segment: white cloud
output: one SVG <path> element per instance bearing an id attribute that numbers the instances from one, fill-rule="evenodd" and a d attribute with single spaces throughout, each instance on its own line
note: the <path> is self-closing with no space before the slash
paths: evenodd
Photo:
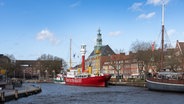
<path id="1" fill-rule="evenodd" d="M 37 34 L 36 39 L 39 40 L 49 40 L 49 42 L 51 42 L 53 44 L 58 44 L 60 41 L 55 37 L 53 33 L 46 29 L 42 30 Z"/>
<path id="2" fill-rule="evenodd" d="M 136 2 L 138 3 L 135 3 L 129 8 L 135 11 L 142 11 L 141 6 L 144 4 L 140 2 Z"/>
<path id="3" fill-rule="evenodd" d="M 168 36 L 172 36 L 172 35 L 176 34 L 176 30 L 175 29 L 171 29 L 167 31 Z"/>
<path id="4" fill-rule="evenodd" d="M 38 33 L 37 38 L 37 40 L 44 40 L 53 36 L 53 32 L 52 34 L 49 30 L 45 29 L 46 30 L 42 30 L 42 31 Z"/>
<path id="5" fill-rule="evenodd" d="M 153 17 L 156 13 L 154 12 L 153 12 L 146 14 L 142 14 L 138 16 L 138 19 L 149 19 Z"/>
<path id="6" fill-rule="evenodd" d="M 114 32 L 110 32 L 109 35 L 112 36 L 117 36 L 121 34 L 121 31 L 116 31 Z"/>
<path id="7" fill-rule="evenodd" d="M 152 4 L 156 6 L 157 5 L 159 5 L 163 3 L 164 1 L 164 4 L 168 4 L 169 0 L 147 0 L 147 3 L 145 4 Z"/>

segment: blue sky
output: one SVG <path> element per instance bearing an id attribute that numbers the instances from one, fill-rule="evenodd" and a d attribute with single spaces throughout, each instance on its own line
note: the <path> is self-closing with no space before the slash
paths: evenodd
<path id="1" fill-rule="evenodd" d="M 156 41 L 158 43 L 161 30 L 161 0 L 0 0 L 0 53 L 5 54 L 13 54 L 17 60 L 23 60 L 25 59 L 30 60 L 34 60 L 43 54 L 49 54 L 60 57 L 66 60 L 69 60 L 69 41 L 72 37 L 72 52 L 80 56 L 80 44 L 87 44 L 87 52 L 86 57 L 90 54 L 94 47 L 96 39 L 97 31 L 100 27 L 102 33 L 103 45 L 109 45 L 114 51 L 122 49 L 125 52 L 129 52 L 132 43 L 137 40 L 142 41 L 151 42 Z M 168 36 L 172 44 L 175 46 L 175 40 L 184 41 L 184 15 L 182 10 L 184 10 L 184 0 L 165 0 L 166 5 L 165 12 L 165 25 Z"/>

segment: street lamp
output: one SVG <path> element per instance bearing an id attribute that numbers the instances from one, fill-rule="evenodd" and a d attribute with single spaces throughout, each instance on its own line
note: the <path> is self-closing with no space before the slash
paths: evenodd
<path id="1" fill-rule="evenodd" d="M 47 70 L 45 70 L 46 79 L 45 77 L 46 80 L 47 78 Z"/>
<path id="2" fill-rule="evenodd" d="M 23 69 L 23 78 L 25 81 L 25 69 Z"/>
<path id="3" fill-rule="evenodd" d="M 51 71 L 53 72 L 53 80 L 55 77 L 55 70 Z"/>
<path id="4" fill-rule="evenodd" d="M 37 70 L 38 78 L 39 81 L 40 79 L 40 70 Z"/>

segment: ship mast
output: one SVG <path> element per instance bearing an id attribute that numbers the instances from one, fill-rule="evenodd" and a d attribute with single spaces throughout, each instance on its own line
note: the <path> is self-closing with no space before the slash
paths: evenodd
<path id="1" fill-rule="evenodd" d="M 162 36 L 161 45 L 162 43 L 161 52 L 161 70 L 163 68 L 163 64 L 164 56 L 164 51 L 163 53 L 164 49 L 164 30 L 165 32 L 164 27 L 164 11 L 165 5 L 163 0 L 162 7 Z"/>
<path id="2" fill-rule="evenodd" d="M 71 64 L 72 64 L 72 60 L 71 55 L 72 54 L 71 51 L 71 45 L 72 39 L 70 39 L 70 67 L 69 66 L 70 70 L 72 65 Z"/>

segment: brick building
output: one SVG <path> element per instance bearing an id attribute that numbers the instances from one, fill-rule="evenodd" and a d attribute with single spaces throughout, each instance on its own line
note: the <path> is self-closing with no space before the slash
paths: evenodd
<path id="1" fill-rule="evenodd" d="M 182 64 L 179 69 L 180 70 L 182 70 L 184 67 L 184 56 L 183 58 L 184 54 L 184 42 L 179 42 L 177 39 L 176 44 L 175 50 L 176 56 L 182 56 L 180 58 L 182 59 L 180 60 L 182 63 Z"/>
<path id="2" fill-rule="evenodd" d="M 127 56 L 125 53 L 116 54 L 109 56 L 104 56 L 101 58 L 102 60 L 101 62 L 102 68 L 104 71 L 104 72 L 116 75 L 118 75 L 118 73 L 119 71 L 119 75 L 122 76 L 124 77 L 122 78 L 133 78 L 131 77 L 137 78 L 139 75 L 139 68 L 138 64 L 139 66 L 138 62 L 139 63 L 135 58 L 135 53 L 130 52 Z"/>
<path id="3" fill-rule="evenodd" d="M 125 53 L 115 54 L 115 52 L 111 49 L 109 45 L 102 45 L 102 35 L 99 30 L 97 35 L 96 44 L 94 47 L 94 49 L 86 60 L 85 63 L 86 70 L 88 66 L 91 66 L 92 68 L 92 72 L 95 73 L 103 72 L 104 73 L 108 73 L 116 76 L 118 73 L 119 71 L 119 75 L 123 76 L 124 78 L 137 77 L 139 75 L 138 64 L 137 60 L 134 57 L 134 53 L 130 52 L 127 56 Z"/>
<path id="4" fill-rule="evenodd" d="M 61 72 L 62 65 L 62 61 L 58 60 L 16 60 L 16 69 L 15 71 L 16 77 L 22 77 L 26 79 L 37 78 L 41 79 L 45 79 L 51 77 L 52 77 L 56 74 Z"/>

